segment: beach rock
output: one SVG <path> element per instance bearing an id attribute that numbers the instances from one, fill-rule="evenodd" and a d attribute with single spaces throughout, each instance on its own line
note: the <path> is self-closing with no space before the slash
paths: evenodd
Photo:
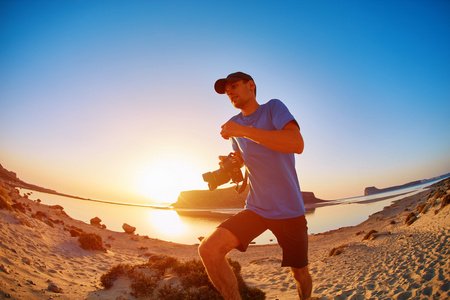
<path id="1" fill-rule="evenodd" d="M 31 265 L 31 260 L 29 258 L 23 257 L 22 260 L 23 263 L 29 265 Z"/>
<path id="2" fill-rule="evenodd" d="M 94 226 L 101 227 L 101 224 L 100 224 L 102 220 L 98 217 L 94 217 L 96 218 L 93 218 L 90 220 L 90 224 Z"/>
<path id="3" fill-rule="evenodd" d="M 37 285 L 31 280 L 26 280 L 27 283 L 31 285 Z"/>
<path id="4" fill-rule="evenodd" d="M 2 264 L 0 266 L 0 271 L 5 272 L 3 273 L 9 274 L 11 273 L 11 269 L 8 267 Z"/>
<path id="5" fill-rule="evenodd" d="M 39 220 L 44 222 L 46 218 L 47 220 L 48 218 L 48 217 L 47 213 L 46 213 L 42 211 L 38 211 L 34 214 L 30 216 L 32 217 Z"/>
<path id="6" fill-rule="evenodd" d="M 49 282 L 48 287 L 47 289 L 52 292 L 57 293 L 61 293 L 63 292 L 62 289 L 52 282 Z"/>
<path id="7" fill-rule="evenodd" d="M 74 228 L 70 230 L 70 233 L 71 237 L 79 237 L 84 231 L 82 229 L 76 228 Z"/>
<path id="8" fill-rule="evenodd" d="M 14 210 L 24 213 L 26 212 L 26 210 L 22 203 L 16 203 L 11 205 Z"/>
<path id="9" fill-rule="evenodd" d="M 417 219 L 417 217 L 412 211 L 407 217 L 405 221 L 405 224 L 409 226 L 410 225 L 416 221 Z"/>
<path id="10" fill-rule="evenodd" d="M 103 242 L 101 236 L 95 233 L 82 233 L 78 239 L 81 248 L 85 250 L 90 250 L 101 251 L 106 252 L 106 250 L 103 246 Z"/>
<path id="11" fill-rule="evenodd" d="M 130 224 L 124 223 L 122 227 L 125 232 L 129 234 L 133 234 L 135 231 L 136 229 L 137 228 L 129 225 Z"/>

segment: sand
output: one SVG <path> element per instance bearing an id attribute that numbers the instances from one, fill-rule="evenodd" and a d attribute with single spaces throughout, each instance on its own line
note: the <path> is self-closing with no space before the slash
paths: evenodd
<path id="1" fill-rule="evenodd" d="M 449 249 L 450 223 L 450 205 L 441 208 L 442 199 L 450 192 L 448 180 L 439 186 L 395 202 L 357 226 L 347 227 L 321 234 L 311 235 L 309 241 L 310 269 L 313 280 L 313 296 L 321 299 L 450 299 L 450 253 Z M 27 299 L 136 299 L 130 295 L 129 283 L 118 279 L 111 290 L 103 290 L 100 284 L 100 276 L 113 266 L 120 263 L 141 264 L 147 261 L 150 254 L 165 254 L 174 256 L 183 261 L 198 258 L 197 245 L 182 245 L 130 234 L 103 229 L 71 218 L 59 207 L 51 207 L 28 199 L 10 190 L 11 198 L 22 204 L 26 211 L 0 209 L 0 298 Z M 281 252 L 278 245 L 251 246 L 245 254 L 233 249 L 229 256 L 242 265 L 242 274 L 248 285 L 260 288 L 266 293 L 266 299 L 298 299 L 295 286 L 288 269 L 280 267 Z M 100 234 L 108 251 L 87 251 L 80 248 L 77 238 L 70 235 L 68 229 L 74 227 Z M 418 219 L 410 225 L 405 224 L 405 220 L 412 211 Z M 376 230 L 375 239 L 362 240 L 371 230 Z M 428 208 L 426 213 L 419 213 L 416 209 L 421 203 Z M 328 256 L 332 248 L 337 248 L 340 255 Z M 438 188 L 445 191 L 437 198 L 433 195 Z M 39 211 L 44 212 L 40 219 L 35 214 Z"/>

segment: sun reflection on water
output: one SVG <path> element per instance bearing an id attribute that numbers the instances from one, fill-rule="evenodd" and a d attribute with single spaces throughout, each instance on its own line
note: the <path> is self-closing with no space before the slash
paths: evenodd
<path id="1" fill-rule="evenodd" d="M 152 227 L 160 233 L 166 236 L 171 237 L 180 236 L 187 232 L 188 228 L 181 220 L 179 216 L 175 211 L 171 210 L 150 210 L 148 213 L 148 219 Z"/>

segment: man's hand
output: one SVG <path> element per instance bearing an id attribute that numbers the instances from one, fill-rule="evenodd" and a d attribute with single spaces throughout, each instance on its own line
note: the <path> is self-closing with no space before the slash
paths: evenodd
<path id="1" fill-rule="evenodd" d="M 224 139 L 228 139 L 232 137 L 243 137 L 244 135 L 243 131 L 245 128 L 245 126 L 243 126 L 231 121 L 226 122 L 221 128 L 222 129 L 220 133 L 221 135 Z"/>
<path id="2" fill-rule="evenodd" d="M 296 121 L 292 120 L 285 125 L 282 130 L 266 130 L 240 125 L 234 122 L 229 121 L 222 126 L 221 134 L 224 139 L 228 139 L 231 137 L 244 137 L 273 150 L 285 153 L 295 153 L 299 154 L 303 152 L 304 142 L 298 125 Z"/>
<path id="3" fill-rule="evenodd" d="M 237 151 L 234 151 L 235 156 L 234 156 L 233 160 L 235 160 L 242 168 L 244 165 L 244 160 L 243 160 L 241 152 Z M 220 159 L 219 165 L 222 166 L 224 158 L 225 159 L 229 157 L 227 156 L 219 156 L 219 161 Z"/>

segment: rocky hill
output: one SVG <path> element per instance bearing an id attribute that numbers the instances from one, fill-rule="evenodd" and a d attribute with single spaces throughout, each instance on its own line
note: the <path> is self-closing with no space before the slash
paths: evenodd
<path id="1" fill-rule="evenodd" d="M 24 188 L 37 191 L 48 193 L 56 193 L 55 191 L 24 182 L 18 178 L 17 174 L 13 172 L 6 169 L 0 164 L 0 179 L 1 179 L 10 184 L 17 187 Z"/>
<path id="2" fill-rule="evenodd" d="M 433 181 L 433 180 L 442 179 L 446 178 L 450 176 L 450 173 L 449 173 L 439 176 L 427 179 L 413 181 L 405 184 L 381 189 L 376 188 L 375 186 L 367 187 L 365 188 L 364 193 L 365 196 L 380 193 L 387 192 L 399 189 L 410 187 L 421 184 Z"/>

